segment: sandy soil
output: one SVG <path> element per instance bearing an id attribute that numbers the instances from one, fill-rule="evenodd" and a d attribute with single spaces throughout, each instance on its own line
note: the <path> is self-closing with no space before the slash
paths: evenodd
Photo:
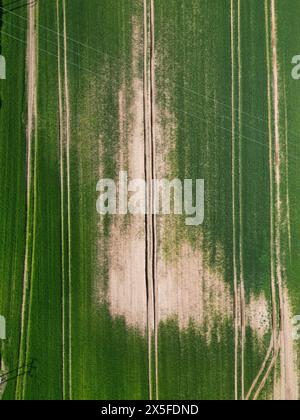
<path id="1" fill-rule="evenodd" d="M 250 304 L 246 306 L 246 313 L 247 325 L 249 325 L 254 332 L 255 330 L 260 343 L 263 344 L 263 341 L 266 335 L 270 332 L 270 328 L 272 327 L 270 313 L 269 309 L 269 305 L 266 298 L 264 294 L 260 294 L 258 298 L 252 294 L 250 298 Z"/>
<path id="2" fill-rule="evenodd" d="M 145 257 L 146 253 L 145 236 L 145 216 L 136 216 L 130 221 L 128 226 L 124 226 L 124 217 L 116 215 L 111 234 L 109 255 L 110 259 L 109 276 L 109 303 L 111 312 L 114 317 L 123 316 L 129 326 L 137 328 L 144 334 L 147 328 L 147 297 L 145 271 Z M 133 82 L 133 101 L 132 108 L 130 113 L 133 118 L 132 125 L 129 136 L 128 151 L 128 172 L 129 178 L 137 178 L 144 179 L 144 144 L 143 135 L 144 131 L 143 118 L 143 84 L 140 80 L 135 78 Z M 125 91 L 121 90 L 119 95 L 120 109 L 120 121 L 122 127 L 122 122 L 126 117 L 126 111 L 124 107 Z M 126 158 L 121 151 L 120 162 L 125 162 Z M 125 133 L 121 128 L 121 136 L 125 142 Z M 125 143 L 121 148 L 124 152 L 126 149 Z"/>
<path id="3" fill-rule="evenodd" d="M 158 261 L 158 288 L 159 292 L 157 296 L 159 320 L 164 321 L 171 319 L 178 319 L 179 327 L 184 330 L 189 327 L 190 323 L 203 331 L 207 338 L 207 342 L 211 343 L 212 332 L 217 330 L 219 337 L 224 322 L 232 317 L 233 309 L 230 287 L 224 280 L 223 274 L 206 266 L 202 253 L 198 250 L 193 250 L 191 246 L 186 243 L 181 248 L 179 253 L 166 262 L 162 257 Z"/>
<path id="4" fill-rule="evenodd" d="M 110 238 L 109 253 L 109 275 L 108 300 L 111 313 L 113 317 L 124 317 L 128 326 L 137 328 L 142 334 L 146 333 L 148 324 L 146 278 L 146 263 L 145 218 L 142 214 L 141 216 L 130 216 L 128 223 L 124 224 L 124 216 L 115 216 Z M 140 51 L 139 47 L 133 47 L 133 73 L 131 106 L 128 110 L 125 106 L 128 102 L 127 91 L 124 84 L 119 93 L 119 120 L 120 142 L 118 165 L 120 171 L 127 170 L 129 179 L 145 179 L 145 168 L 144 163 L 145 157 L 144 134 L 144 97 L 143 82 L 138 76 L 138 63 Z M 141 29 L 139 25 L 134 23 L 134 44 L 139 42 Z M 129 121 L 128 131 L 126 128 Z"/>

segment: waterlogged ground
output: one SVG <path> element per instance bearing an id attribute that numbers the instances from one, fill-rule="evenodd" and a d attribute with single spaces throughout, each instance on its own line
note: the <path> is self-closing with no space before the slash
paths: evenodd
<path id="1" fill-rule="evenodd" d="M 7 60 L 7 80 L 1 81 L 0 142 L 1 201 L 0 210 L 1 248 L 0 253 L 0 314 L 6 316 L 8 340 L 1 342 L 0 369 L 8 371 L 33 363 L 31 375 L 22 370 L 7 383 L 2 399 L 299 399 L 299 343 L 293 339 L 293 317 L 299 313 L 299 221 L 298 154 L 300 83 L 291 78 L 293 56 L 298 54 L 300 0 L 268 0 L 50 0 L 36 1 L 29 5 L 17 1 L 1 0 L 0 5 L 1 17 L 1 53 Z M 96 185 L 100 178 L 117 179 L 121 170 L 128 172 L 130 178 L 205 179 L 205 221 L 201 227 L 186 226 L 184 218 L 172 216 L 99 216 L 96 211 Z"/>

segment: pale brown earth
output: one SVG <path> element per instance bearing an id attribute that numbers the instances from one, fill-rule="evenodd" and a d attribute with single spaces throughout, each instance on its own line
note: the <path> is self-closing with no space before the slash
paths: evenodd
<path id="1" fill-rule="evenodd" d="M 147 300 L 145 270 L 145 255 L 146 251 L 145 238 L 145 217 L 141 215 L 130 216 L 129 224 L 124 227 L 124 216 L 115 216 L 111 233 L 109 253 L 109 288 L 108 295 L 110 309 L 113 316 L 123 316 L 129 326 L 137 328 L 142 332 L 145 333 L 147 326 Z M 137 178 L 144 179 L 144 139 L 143 110 L 143 83 L 138 79 L 134 77 L 133 84 L 133 95 L 132 108 L 130 112 L 132 119 L 128 142 L 128 175 L 129 179 Z M 123 106 L 125 93 L 123 89 L 119 93 L 120 111 L 120 122 L 126 117 L 126 111 Z M 123 155 L 124 149 L 121 145 L 120 159 L 119 162 L 126 162 L 126 146 L 123 144 L 125 148 L 125 156 Z M 121 130 L 121 142 L 125 141 L 123 128 Z M 121 122 L 120 127 L 124 125 Z"/>
<path id="2" fill-rule="evenodd" d="M 166 321 L 170 319 L 177 319 L 180 327 L 183 330 L 193 325 L 200 329 L 207 338 L 207 342 L 210 343 L 213 329 L 218 332 L 218 336 L 220 337 L 223 324 L 228 320 L 232 318 L 233 310 L 231 293 L 229 283 L 224 282 L 224 273 L 212 269 L 206 265 L 201 251 L 192 249 L 191 245 L 185 242 L 182 246 L 178 254 L 170 258 L 167 262 L 162 258 L 158 259 L 157 277 L 158 281 L 158 294 L 157 298 L 159 321 Z"/>
<path id="3" fill-rule="evenodd" d="M 259 343 L 263 344 L 263 341 L 266 335 L 270 332 L 271 324 L 271 316 L 268 302 L 264 294 L 262 292 L 257 298 L 252 294 L 250 298 L 250 303 L 246 307 L 246 320 L 247 320 L 246 324 L 250 326 L 252 330 L 256 332 Z"/>
<path id="4" fill-rule="evenodd" d="M 147 299 L 145 261 L 146 250 L 145 235 L 145 216 L 141 215 L 129 216 L 128 222 L 124 223 L 124 216 L 114 216 L 109 245 L 109 272 L 108 299 L 110 311 L 113 317 L 124 317 L 128 326 L 137 328 L 144 334 L 147 328 Z M 144 99 L 143 82 L 138 76 L 139 47 L 133 46 L 133 72 L 134 76 L 131 87 L 132 95 L 130 109 L 125 108 L 128 102 L 127 91 L 124 85 L 119 91 L 119 120 L 120 142 L 118 165 L 120 171 L 128 171 L 128 179 L 145 179 L 144 158 L 145 154 L 144 137 Z M 134 44 L 140 41 L 140 27 L 135 22 L 134 27 Z M 128 131 L 126 127 L 129 121 Z"/>

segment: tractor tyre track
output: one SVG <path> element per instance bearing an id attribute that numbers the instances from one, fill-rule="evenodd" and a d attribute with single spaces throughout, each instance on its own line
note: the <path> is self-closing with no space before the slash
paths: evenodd
<path id="1" fill-rule="evenodd" d="M 69 295 L 68 320 L 68 327 L 69 341 L 68 345 L 69 351 L 68 357 L 69 373 L 68 371 L 69 379 L 69 399 L 72 399 L 72 293 L 71 295 L 72 287 L 72 251 L 71 216 L 71 184 L 70 163 L 71 131 L 70 122 L 71 122 L 69 85 L 68 70 L 68 61 L 67 28 L 66 5 L 66 1 L 63 0 L 63 34 L 64 56 L 64 84 L 65 106 L 66 153 L 66 167 L 67 189 L 67 208 L 68 244 L 68 291 Z"/>
<path id="2" fill-rule="evenodd" d="M 278 151 L 279 127 L 276 123 L 279 123 L 279 119 L 276 118 L 278 107 L 275 102 L 276 101 L 275 92 L 277 80 L 274 75 L 275 67 L 277 64 L 277 60 L 274 56 L 274 16 L 271 12 L 271 29 L 270 26 L 269 5 L 267 0 L 265 0 L 266 47 L 268 84 L 268 102 L 269 148 L 270 207 L 270 250 L 271 280 L 272 310 L 273 342 L 272 344 L 273 356 L 266 372 L 260 383 L 253 399 L 257 400 L 276 364 L 280 351 L 282 339 L 277 339 L 278 336 L 281 337 L 282 333 L 277 330 L 281 330 L 282 320 L 282 298 L 280 298 L 280 289 L 281 283 L 278 277 L 278 224 L 276 225 L 278 214 L 278 207 L 276 207 L 274 213 L 274 198 L 276 197 L 276 204 L 278 197 L 278 172 L 275 178 L 275 188 L 274 185 L 274 168 L 278 163 L 279 156 Z M 258 379 L 262 374 L 266 367 L 267 361 L 269 357 L 269 351 L 259 373 L 250 390 L 248 395 L 250 396 L 258 382 Z M 273 138 L 273 126 L 272 103 L 274 107 L 275 119 L 275 143 L 275 162 L 273 156 L 274 151 Z M 277 326 L 278 320 L 277 293 L 279 294 L 279 322 L 281 325 Z M 272 85 L 274 92 L 274 96 L 272 101 Z M 271 46 L 270 43 L 270 28 L 271 30 Z M 272 56 L 272 65 L 271 62 L 271 54 Z M 271 74 L 273 74 L 273 81 L 271 75 Z"/>
<path id="3" fill-rule="evenodd" d="M 239 142 L 239 227 L 240 233 L 239 244 L 240 284 L 240 305 L 241 317 L 240 315 L 241 323 L 241 396 L 242 400 L 245 400 L 245 352 L 246 330 L 246 308 L 245 295 L 244 272 L 244 261 L 243 238 L 244 226 L 243 203 L 243 154 L 242 131 L 243 114 L 242 107 L 242 67 L 241 44 L 241 0 L 238 0 L 238 73 L 238 108 L 239 112 L 238 117 L 239 134 L 238 132 Z"/>
<path id="4" fill-rule="evenodd" d="M 242 68 L 241 45 L 241 4 L 239 0 L 235 6 L 235 0 L 231 0 L 231 39 L 232 83 L 232 190 L 233 234 L 233 259 L 234 281 L 234 304 L 235 308 L 234 312 L 235 324 L 235 399 L 239 400 L 239 383 L 241 386 L 241 399 L 245 400 L 245 350 L 246 328 L 246 310 L 243 259 L 244 258 L 243 245 L 243 178 L 242 167 L 243 157 L 242 130 Z M 240 359 L 239 358 L 239 349 L 241 350 Z M 238 185 L 236 185 L 236 177 L 238 180 Z M 235 111 L 239 111 L 237 116 Z M 234 53 L 237 49 L 237 54 Z M 237 66 L 237 71 L 234 70 Z"/>
<path id="5" fill-rule="evenodd" d="M 248 392 L 246 396 L 246 401 L 249 401 L 253 392 L 265 370 L 270 357 L 273 351 L 274 347 L 274 341 L 272 336 L 271 341 L 268 350 L 262 365 L 259 371 Z M 272 356 L 272 361 L 271 359 L 270 364 L 272 364 L 273 358 Z M 259 387 L 260 385 L 261 387 L 262 382 L 261 380 Z"/>
<path id="6" fill-rule="evenodd" d="M 145 217 L 146 251 L 145 260 L 146 284 L 147 292 L 147 323 L 148 345 L 148 374 L 149 400 L 153 399 L 152 368 L 152 335 L 154 323 L 153 320 L 153 288 L 151 267 L 149 267 L 149 262 L 152 258 L 151 253 L 151 221 L 149 218 L 149 190 L 147 196 L 147 214 Z M 149 178 L 149 164 L 148 160 L 149 152 L 149 122 L 148 118 L 149 114 L 148 87 L 148 19 L 147 0 L 144 0 L 143 9 L 144 7 L 144 20 L 143 24 L 144 32 L 144 60 L 143 67 L 144 73 L 143 80 L 144 90 L 143 94 L 144 106 L 144 131 L 145 153 L 144 161 L 145 171 L 145 178 L 147 182 Z"/>
<path id="7" fill-rule="evenodd" d="M 286 382 L 287 384 L 286 369 L 287 364 L 286 357 L 285 318 L 284 297 L 282 272 L 281 233 L 282 216 L 281 201 L 281 156 L 280 133 L 280 121 L 279 100 L 280 96 L 279 89 L 279 70 L 278 63 L 277 40 L 277 26 L 276 19 L 275 0 L 271 0 L 271 36 L 272 58 L 273 80 L 274 121 L 275 138 L 275 197 L 276 221 L 275 230 L 276 262 L 276 268 L 280 309 L 280 318 L 281 326 L 280 330 L 281 338 L 281 380 L 283 383 L 282 389 L 283 393 L 282 398 L 286 400 Z"/>
<path id="8" fill-rule="evenodd" d="M 238 400 L 238 358 L 239 336 L 239 308 L 238 283 L 237 253 L 237 241 L 236 234 L 237 236 L 236 221 L 236 187 L 235 183 L 236 177 L 236 155 L 235 150 L 236 146 L 235 141 L 236 132 L 235 111 L 236 108 L 235 103 L 235 49 L 234 38 L 235 30 L 234 7 L 234 0 L 231 0 L 231 55 L 232 77 L 232 127 L 232 214 L 233 218 L 232 222 L 233 230 L 233 260 L 234 282 L 234 320 L 235 325 L 234 329 L 235 331 L 234 356 L 235 370 L 234 374 L 235 386 L 235 400 Z"/>
<path id="9" fill-rule="evenodd" d="M 281 354 L 281 362 L 280 360 L 281 374 L 280 380 L 281 386 L 281 399 L 285 400 L 290 398 L 290 392 L 288 384 L 291 382 L 291 378 L 287 377 L 287 368 L 288 364 L 286 348 L 288 339 L 286 337 L 286 318 L 285 301 L 283 283 L 283 277 L 281 243 L 282 238 L 281 232 L 282 220 L 281 197 L 281 155 L 280 132 L 280 118 L 279 103 L 280 99 L 279 86 L 279 74 L 277 44 L 276 10 L 275 5 L 275 0 L 271 0 L 271 5 L 266 0 L 265 4 L 267 39 L 267 45 L 269 45 L 268 36 L 270 30 L 271 37 L 271 52 L 269 46 L 267 50 L 268 60 L 268 87 L 270 147 L 270 172 L 271 188 L 270 192 L 271 202 L 271 243 L 273 247 L 275 255 L 272 259 L 272 272 L 277 281 L 277 288 L 279 299 L 279 319 L 280 321 L 278 341 L 273 345 L 274 349 L 274 354 L 270 365 L 253 399 L 257 399 L 265 385 L 268 378 L 276 364 L 279 354 Z M 272 283 L 273 323 L 273 335 L 277 328 L 277 309 L 276 301 L 277 295 L 276 291 L 275 278 Z M 272 121 L 274 125 L 274 160 L 273 157 Z M 271 114 L 272 99 L 273 101 L 274 121 Z M 287 134 L 285 130 L 285 146 L 287 150 Z M 288 191 L 287 189 L 287 204 L 289 204 Z M 273 216 L 273 204 L 275 207 L 275 213 Z M 272 66 L 270 63 L 270 55 L 272 58 Z M 270 76 L 272 71 L 272 83 Z M 273 93 L 271 90 L 271 84 L 273 87 Z M 268 11 L 270 6 L 270 17 Z M 273 169 L 274 171 L 274 182 L 273 179 Z M 269 18 L 271 27 L 269 28 Z M 288 169 L 288 159 L 286 163 Z M 272 186 L 275 181 L 275 187 Z M 289 206 L 287 210 L 289 213 Z"/>
<path id="10" fill-rule="evenodd" d="M 277 346 L 278 329 L 277 325 L 278 323 L 277 302 L 276 267 L 276 263 L 274 253 L 275 249 L 274 224 L 274 211 L 273 207 L 274 199 L 274 180 L 273 173 L 274 169 L 273 156 L 273 140 L 272 117 L 272 94 L 271 87 L 272 83 L 271 78 L 270 48 L 269 31 L 270 31 L 269 24 L 269 14 L 268 10 L 269 6 L 267 1 L 265 1 L 265 16 L 266 38 L 267 73 L 268 81 L 268 120 L 269 142 L 269 166 L 270 192 L 269 190 L 270 198 L 270 257 L 271 279 L 272 311 L 272 328 L 273 332 L 270 347 L 262 366 L 257 377 L 252 385 L 248 394 L 249 399 L 257 384 L 267 365 L 267 362 L 270 356 L 269 352 L 271 347 L 273 354 L 273 356 L 267 371 L 269 376 L 271 372 L 270 366 L 275 366 L 278 355 Z M 259 385 L 260 392 L 256 392 L 256 397 L 257 399 L 263 388 L 262 383 L 265 383 L 268 378 L 264 377 Z"/>
<path id="11" fill-rule="evenodd" d="M 27 214 L 26 225 L 26 239 L 24 265 L 23 285 L 21 315 L 20 343 L 19 348 L 19 366 L 23 366 L 26 362 L 28 346 L 28 341 L 30 317 L 31 287 L 33 259 L 34 235 L 34 231 L 35 207 L 36 203 L 34 194 L 36 182 L 35 163 L 35 156 L 36 150 L 33 152 L 33 143 L 36 139 L 37 104 L 36 101 L 37 79 L 37 54 L 36 19 L 36 3 L 30 3 L 27 8 L 28 12 L 27 47 L 27 119 L 26 138 L 27 160 L 26 185 L 27 192 L 26 203 L 26 210 Z M 16 399 L 23 399 L 25 391 L 25 383 L 24 378 L 18 376 L 16 386 Z"/>
<path id="12" fill-rule="evenodd" d="M 68 351 L 67 333 L 68 329 L 66 315 L 66 292 L 67 270 L 65 258 L 67 249 L 65 241 L 66 236 L 65 223 L 65 161 L 64 157 L 65 153 L 64 148 L 64 106 L 63 85 L 62 66 L 61 53 L 60 4 L 60 0 L 56 0 L 57 22 L 57 60 L 58 82 L 59 131 L 60 161 L 60 177 L 61 199 L 61 239 L 62 255 L 61 259 L 62 263 L 62 339 L 62 379 L 63 399 L 65 400 L 69 399 Z"/>
<path id="13" fill-rule="evenodd" d="M 151 127 L 152 171 L 152 180 L 156 179 L 156 139 L 155 124 L 156 120 L 155 91 L 155 15 L 154 0 L 151 0 L 150 7 L 150 80 L 151 114 Z M 152 224 L 153 228 L 153 259 L 152 263 L 153 267 L 153 279 L 154 301 L 154 323 L 155 345 L 155 370 L 156 400 L 159 400 L 159 377 L 158 354 L 158 330 L 159 326 L 157 301 L 158 297 L 158 284 L 156 276 L 157 258 L 156 246 L 157 240 L 156 236 L 157 230 L 156 216 L 154 210 L 154 206 L 152 206 L 153 220 Z M 153 204 L 154 198 L 153 196 L 151 201 Z"/>
<path id="14" fill-rule="evenodd" d="M 254 401 L 258 400 L 259 397 L 263 389 L 264 388 L 269 377 L 276 365 L 276 362 L 278 358 L 280 351 L 280 340 L 279 338 L 274 352 L 274 356 L 273 356 L 270 364 L 255 394 L 253 399 Z"/>
<path id="15" fill-rule="evenodd" d="M 147 213 L 145 221 L 146 229 L 146 274 L 147 298 L 148 360 L 149 390 L 149 396 L 150 400 L 157 399 L 158 395 L 158 325 L 156 301 L 157 293 L 156 270 L 156 218 L 153 212 L 153 198 L 152 181 L 155 177 L 155 87 L 154 36 L 154 4 L 153 0 L 149 5 L 149 0 L 144 0 L 144 125 L 145 147 L 145 178 L 149 187 L 147 193 Z M 153 381 L 153 369 L 154 367 L 155 387 Z M 154 361 L 152 355 L 153 349 L 154 345 Z M 154 343 L 152 339 L 154 333 Z"/>

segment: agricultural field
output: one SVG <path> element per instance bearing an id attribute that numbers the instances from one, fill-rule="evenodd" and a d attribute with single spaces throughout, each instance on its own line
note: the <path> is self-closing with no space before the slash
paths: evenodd
<path id="1" fill-rule="evenodd" d="M 95 0 L 0 0 L 0 198 L 0 400 L 299 400 L 300 367 L 300 215 L 300 191 L 299 187 L 300 131 L 300 56 L 299 0 Z M 133 194 L 146 181 L 147 187 L 130 207 L 141 210 L 128 212 L 127 195 L 118 190 L 114 199 L 102 198 L 103 186 L 122 185 L 125 173 Z M 173 180 L 169 199 L 175 203 L 167 212 L 154 211 L 157 191 L 152 180 Z M 184 212 L 176 211 L 177 185 L 205 186 L 200 209 L 200 196 L 193 194 L 190 202 L 184 201 Z M 102 207 L 112 210 L 100 215 Z"/>

